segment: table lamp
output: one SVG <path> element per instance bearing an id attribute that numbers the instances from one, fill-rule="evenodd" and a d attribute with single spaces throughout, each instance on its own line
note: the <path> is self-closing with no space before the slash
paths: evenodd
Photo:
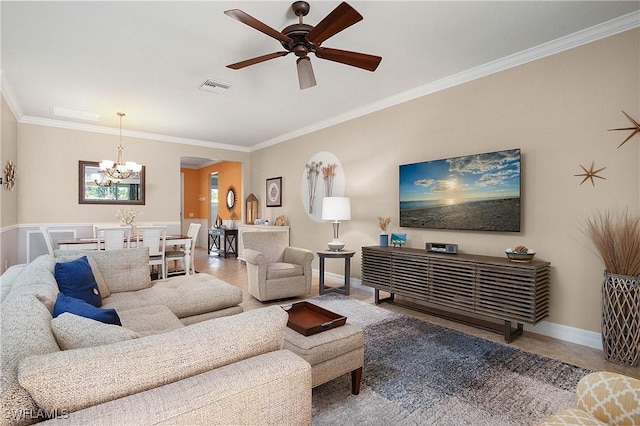
<path id="1" fill-rule="evenodd" d="M 346 245 L 340 241 L 338 237 L 340 220 L 350 220 L 351 216 L 350 199 L 346 197 L 323 197 L 322 214 L 322 220 L 331 220 L 333 227 L 333 240 L 327 244 L 331 251 L 339 251 Z"/>

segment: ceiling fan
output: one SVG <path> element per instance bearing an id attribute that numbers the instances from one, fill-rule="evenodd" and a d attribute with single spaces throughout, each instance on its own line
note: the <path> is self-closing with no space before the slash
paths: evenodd
<path id="1" fill-rule="evenodd" d="M 309 53 L 313 53 L 319 58 L 341 63 L 374 72 L 382 59 L 381 57 L 362 53 L 322 47 L 322 42 L 363 19 L 362 15 L 345 2 L 341 3 L 318 24 L 314 26 L 303 23 L 303 17 L 309 13 L 310 5 L 304 1 L 295 1 L 291 6 L 293 11 L 299 18 L 299 23 L 288 26 L 281 31 L 276 30 L 239 9 L 228 10 L 223 13 L 279 41 L 286 50 L 272 53 L 241 61 L 227 66 L 232 69 L 239 69 L 272 59 L 285 56 L 293 52 L 298 58 L 296 62 L 300 89 L 305 89 L 317 85 L 310 59 Z"/>

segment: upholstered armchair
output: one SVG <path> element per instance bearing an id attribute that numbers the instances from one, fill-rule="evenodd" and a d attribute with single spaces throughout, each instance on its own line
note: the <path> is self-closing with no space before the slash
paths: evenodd
<path id="1" fill-rule="evenodd" d="M 604 425 L 629 426 L 640 425 L 640 380 L 612 372 L 596 372 L 587 375 L 580 380 L 577 387 L 577 407 L 566 409 L 544 420 L 539 426 L 574 425 L 579 426 Z"/>
<path id="2" fill-rule="evenodd" d="M 310 293 L 311 289 L 313 252 L 302 248 L 290 247 L 287 233 L 279 232 L 244 231 L 241 235 L 244 248 L 243 257 L 246 263 L 248 278 L 248 291 L 252 296 L 261 301 L 266 301 L 306 295 Z"/>

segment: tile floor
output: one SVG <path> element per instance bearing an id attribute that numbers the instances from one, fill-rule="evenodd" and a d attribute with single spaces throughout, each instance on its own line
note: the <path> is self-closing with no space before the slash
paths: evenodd
<path id="1" fill-rule="evenodd" d="M 622 373 L 633 377 L 640 378 L 640 367 L 626 367 L 617 365 L 604 360 L 602 351 L 525 331 L 525 333 L 510 343 L 513 346 L 529 352 L 535 353 L 595 371 L 603 370 Z M 195 266 L 197 271 L 210 274 L 238 287 L 243 290 L 243 300 L 242 304 L 244 311 L 274 304 L 282 304 L 282 302 L 262 303 L 250 296 L 247 291 L 246 267 L 244 263 L 233 258 L 224 259 L 215 255 L 208 255 L 206 249 L 196 248 Z M 502 335 L 451 321 L 400 306 L 386 303 L 381 303 L 380 307 L 464 332 L 498 342 L 504 342 Z M 369 303 L 374 303 L 374 297 L 373 288 L 352 286 L 350 297 Z M 318 278 L 314 276 L 312 284 L 312 292 L 308 297 L 318 296 Z M 339 282 L 332 283 L 328 278 L 325 282 L 330 285 L 339 284 Z"/>

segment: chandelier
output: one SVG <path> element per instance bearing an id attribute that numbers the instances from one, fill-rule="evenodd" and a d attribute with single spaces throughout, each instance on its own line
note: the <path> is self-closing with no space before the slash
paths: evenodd
<path id="1" fill-rule="evenodd" d="M 97 186 L 104 187 L 108 187 L 112 186 L 113 181 L 106 177 L 107 176 L 103 173 L 92 173 L 91 177 Z"/>
<path id="2" fill-rule="evenodd" d="M 122 130 L 122 117 L 126 115 L 125 113 L 119 112 L 117 114 L 120 118 L 120 142 L 118 148 L 117 161 L 104 160 L 99 163 L 99 168 L 104 174 L 104 179 L 108 179 L 109 183 L 104 182 L 99 186 L 109 186 L 112 181 L 118 181 L 132 177 L 140 176 L 139 174 L 142 169 L 142 165 L 130 161 L 126 162 L 123 161 Z"/>

